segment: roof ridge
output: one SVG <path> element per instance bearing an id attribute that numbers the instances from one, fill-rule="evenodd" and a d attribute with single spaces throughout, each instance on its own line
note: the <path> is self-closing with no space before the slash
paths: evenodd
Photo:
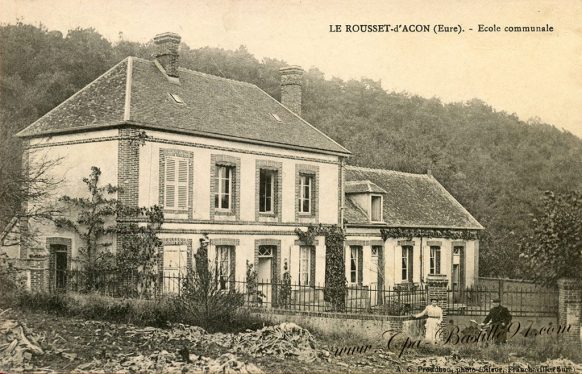
<path id="1" fill-rule="evenodd" d="M 413 173 L 394 170 L 388 169 L 384 169 L 374 168 L 364 167 L 352 165 L 345 165 L 346 169 L 348 169 L 364 171 L 379 172 L 387 174 L 391 173 L 392 174 L 398 174 L 405 175 L 422 177 L 426 178 L 430 178 L 431 177 L 427 174 Z"/>
<path id="2" fill-rule="evenodd" d="M 256 87 L 258 88 L 255 84 L 247 82 L 219 76 L 211 74 L 205 73 L 195 70 L 190 69 L 183 67 L 178 67 L 178 70 L 189 73 L 209 78 L 214 79 L 232 82 L 251 87 Z M 133 59 L 141 61 L 141 62 L 154 63 L 154 60 L 150 60 L 138 57 L 131 56 Z"/>

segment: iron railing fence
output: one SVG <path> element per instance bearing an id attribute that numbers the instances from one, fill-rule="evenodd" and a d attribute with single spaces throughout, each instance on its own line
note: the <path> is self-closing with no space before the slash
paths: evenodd
<path id="1" fill-rule="evenodd" d="M 332 300 L 331 295 L 336 291 L 324 285 L 289 283 L 278 281 L 257 280 L 253 282 L 216 279 L 213 292 L 235 292 L 244 295 L 245 306 L 257 308 L 272 308 L 301 311 L 359 313 L 401 316 L 419 313 L 430 302 L 428 288 L 412 284 L 406 287 L 399 285 L 391 289 L 387 289 L 373 285 L 347 285 L 343 298 Z M 120 273 L 114 272 L 68 271 L 64 278 L 51 288 L 56 291 L 68 291 L 85 293 L 94 292 L 107 296 L 127 298 L 154 298 L 182 295 L 190 277 L 183 273 L 153 275 L 147 279 L 135 272 Z M 476 286 L 467 288 L 449 288 L 443 307 L 447 315 L 485 316 L 491 308 L 493 299 L 501 298 L 503 306 L 508 307 L 513 316 L 556 316 L 558 307 L 558 292 L 553 290 L 514 289 L 501 292 L 497 289 Z"/>

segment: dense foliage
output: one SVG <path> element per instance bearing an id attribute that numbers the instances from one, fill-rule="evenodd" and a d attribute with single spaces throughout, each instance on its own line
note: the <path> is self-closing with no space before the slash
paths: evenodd
<path id="1" fill-rule="evenodd" d="M 90 176 L 83 179 L 89 193 L 87 197 L 79 197 L 61 196 L 58 200 L 62 206 L 61 210 L 64 214 L 52 218 L 56 227 L 67 229 L 76 233 L 80 239 L 78 262 L 81 279 L 78 280 L 83 291 L 92 291 L 104 287 L 111 275 L 133 280 L 132 282 L 125 282 L 127 289 L 125 294 L 151 298 L 159 287 L 156 283 L 158 259 L 162 242 L 157 235 L 164 221 L 163 211 L 160 207 L 136 208 L 126 206 L 112 195 L 121 190 L 112 184 L 100 184 L 101 171 L 98 167 L 92 166 Z M 123 251 L 115 252 L 112 247 L 114 238 L 120 242 Z M 145 224 L 140 224 L 137 220 L 120 218 L 138 218 L 147 220 Z"/>
<path id="2" fill-rule="evenodd" d="M 524 122 L 512 114 L 496 111 L 484 102 L 475 99 L 468 102 L 444 104 L 437 98 L 428 99 L 403 93 L 385 91 L 380 82 L 367 79 L 344 81 L 337 78 L 326 79 L 324 73 L 313 67 L 304 76 L 303 117 L 352 151 L 351 164 L 421 173 L 428 169 L 487 229 L 481 238 L 481 254 L 480 269 L 482 275 L 529 276 L 520 273 L 518 242 L 527 232 L 529 224 L 528 215 L 537 211 L 538 198 L 546 190 L 562 192 L 567 188 L 577 190 L 582 186 L 582 141 L 576 136 L 535 119 Z M 112 44 L 93 29 L 73 29 L 66 35 L 40 27 L 18 23 L 0 27 L 0 69 L 1 73 L 0 96 L 2 103 L 0 111 L 0 223 L 6 223 L 19 205 L 8 193 L 16 187 L 8 182 L 19 173 L 20 145 L 12 135 L 37 119 L 119 61 L 129 55 L 151 59 L 152 43 L 142 44 L 121 40 Z M 235 51 L 206 47 L 194 49 L 182 44 L 180 54 L 181 66 L 207 73 L 253 83 L 275 97 L 280 97 L 278 70 L 285 62 L 266 58 L 260 62 L 242 46 Z"/>
<path id="3" fill-rule="evenodd" d="M 345 309 L 345 304 L 347 289 L 347 280 L 345 276 L 344 246 L 345 234 L 341 227 L 335 226 L 325 226 L 321 225 L 315 226 L 310 224 L 305 232 L 296 227 L 295 232 L 301 241 L 308 245 L 312 245 L 317 236 L 324 236 L 325 240 L 326 252 L 325 279 L 324 297 L 325 301 L 329 302 L 335 311 L 341 311 Z"/>
<path id="4" fill-rule="evenodd" d="M 530 235 L 525 237 L 521 245 L 521 256 L 525 265 L 531 269 L 530 273 L 535 279 L 547 284 L 555 284 L 560 277 L 581 279 L 582 259 L 582 194 L 577 192 L 557 194 L 548 191 L 542 198 L 544 210 L 532 218 L 532 229 Z"/>

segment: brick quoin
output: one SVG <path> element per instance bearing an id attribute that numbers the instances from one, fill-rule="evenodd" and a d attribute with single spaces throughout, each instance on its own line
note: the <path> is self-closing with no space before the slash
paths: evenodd
<path id="1" fill-rule="evenodd" d="M 562 335 L 562 339 L 571 342 L 582 342 L 582 332 L 581 328 L 582 310 L 582 286 L 579 280 L 562 278 L 563 279 L 558 280 L 559 298 L 559 308 L 558 321 L 559 325 L 565 327 L 570 326 L 570 329 L 566 333 Z"/>

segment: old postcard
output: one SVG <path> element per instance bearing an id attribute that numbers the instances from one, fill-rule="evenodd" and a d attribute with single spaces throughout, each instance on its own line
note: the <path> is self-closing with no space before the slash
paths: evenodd
<path id="1" fill-rule="evenodd" d="M 154 373 L 378 373 L 409 372 L 499 373 L 582 372 L 582 1 L 377 1 L 155 0 L 81 1 L 3 0 L 0 11 L 0 372 Z"/>

